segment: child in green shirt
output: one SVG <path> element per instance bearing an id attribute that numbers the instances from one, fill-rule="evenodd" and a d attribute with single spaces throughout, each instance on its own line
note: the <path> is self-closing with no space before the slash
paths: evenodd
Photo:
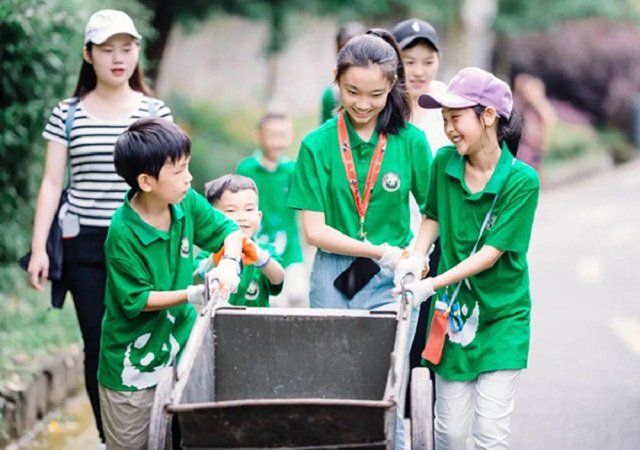
<path id="1" fill-rule="evenodd" d="M 419 97 L 419 105 L 424 108 L 442 108 L 445 130 L 453 145 L 439 149 L 433 164 L 427 198 L 422 208 L 424 218 L 413 257 L 398 262 L 396 270 L 396 283 L 409 273 L 418 281 L 425 252 L 439 235 L 442 245 L 442 253 L 437 276 L 407 284 L 405 289 L 413 295 L 414 307 L 438 291 L 438 299 L 431 305 L 430 320 L 423 363 L 435 372 L 435 430 L 436 448 L 467 449 L 467 440 L 473 440 L 476 448 L 508 448 L 510 418 L 514 408 L 516 386 L 522 370 L 527 367 L 530 338 L 531 302 L 527 256 L 540 187 L 538 175 L 533 168 L 515 158 L 522 133 L 522 124 L 513 106 L 513 97 L 508 85 L 490 73 L 475 67 L 462 69 L 452 80 L 445 92 L 424 94 Z"/>
<path id="2" fill-rule="evenodd" d="M 255 183 L 252 179 L 234 174 L 228 174 L 205 184 L 205 194 L 209 202 L 217 209 L 225 214 L 237 223 L 244 235 L 250 239 L 254 237 L 260 225 L 262 213 L 258 208 L 258 190 Z M 251 265 L 244 265 L 240 278 L 240 282 L 237 292 L 229 298 L 230 304 L 238 306 L 269 307 L 269 300 L 270 296 L 279 294 L 282 290 L 285 272 L 281 264 L 281 259 L 277 254 L 273 246 L 269 244 L 250 241 L 256 250 L 252 252 L 258 255 L 255 263 Z M 205 273 L 213 264 L 211 252 L 203 251 L 197 255 L 194 265 L 198 270 L 198 274 Z"/>
<path id="3" fill-rule="evenodd" d="M 204 285 L 192 286 L 193 245 L 216 252 L 224 245 L 225 253 L 220 265 L 208 275 L 221 283 L 221 294 L 236 292 L 239 281 L 242 234 L 235 223 L 210 206 L 206 200 L 190 188 L 192 177 L 189 171 L 190 139 L 177 125 L 162 119 L 140 119 L 133 124 L 118 138 L 114 151 L 115 170 L 131 187 L 125 196 L 124 203 L 113 215 L 105 245 L 107 276 L 105 296 L 106 311 L 103 320 L 98 374 L 101 411 L 105 429 L 107 448 L 146 449 L 151 406 L 160 374 L 184 349 L 196 316 L 192 303 L 201 303 L 204 299 Z"/>
<path id="4" fill-rule="evenodd" d="M 283 294 L 272 300 L 279 306 L 303 306 L 308 304 L 308 272 L 302 263 L 303 257 L 298 226 L 298 212 L 287 207 L 287 201 L 295 167 L 295 162 L 284 155 L 284 151 L 292 144 L 292 123 L 288 116 L 281 113 L 269 112 L 263 116 L 259 122 L 255 137 L 260 148 L 250 157 L 240 162 L 236 172 L 252 179 L 261 195 L 260 206 L 263 215 L 256 237 L 258 242 L 271 244 L 275 249 L 276 254 L 280 256 L 287 273 Z"/>

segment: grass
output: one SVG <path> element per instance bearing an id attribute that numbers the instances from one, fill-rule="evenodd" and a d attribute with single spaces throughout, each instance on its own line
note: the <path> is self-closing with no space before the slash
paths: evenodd
<path id="1" fill-rule="evenodd" d="M 48 310 L 50 293 L 40 293 L 28 287 L 25 272 L 15 265 L 0 267 L 0 336 L 0 391 L 6 382 L 16 382 L 29 379 L 39 366 L 38 361 L 47 356 L 71 345 L 81 345 L 80 335 L 72 300 L 67 299 L 63 310 Z"/>

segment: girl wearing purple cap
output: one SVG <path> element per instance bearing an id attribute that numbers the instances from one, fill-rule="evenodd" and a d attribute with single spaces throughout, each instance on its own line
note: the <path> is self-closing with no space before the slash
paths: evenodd
<path id="1" fill-rule="evenodd" d="M 507 449 L 511 414 L 513 410 L 515 389 L 522 369 L 526 368 L 529 348 L 531 300 L 526 256 L 539 194 L 539 179 L 534 169 L 515 158 L 522 129 L 508 85 L 493 75 L 478 68 L 466 68 L 459 72 L 443 93 L 422 95 L 418 103 L 424 108 L 442 108 L 445 132 L 454 145 L 442 148 L 433 162 L 427 199 L 421 211 L 425 215 L 416 244 L 416 251 L 425 252 L 439 235 L 442 251 L 437 276 L 406 285 L 416 306 L 435 294 L 437 300 L 432 304 L 423 363 L 436 373 L 435 435 L 437 449 L 467 449 L 467 439 L 472 438 L 475 449 Z M 396 277 L 421 273 L 411 258 L 399 262 Z"/>
<path id="2" fill-rule="evenodd" d="M 67 291 L 71 291 L 83 339 L 85 354 L 85 383 L 102 442 L 105 438 L 100 411 L 97 376 L 101 329 L 104 307 L 106 272 L 103 246 L 112 215 L 122 202 L 128 185 L 116 174 L 113 162 L 113 148 L 118 136 L 140 117 L 157 116 L 172 120 L 170 110 L 160 101 L 150 97 L 150 90 L 145 86 L 139 62 L 140 36 L 131 18 L 122 11 L 102 10 L 92 15 L 86 27 L 82 67 L 73 97 L 62 101 L 55 106 L 42 135 L 48 141 L 44 175 L 38 197 L 35 216 L 31 258 L 28 269 L 30 285 L 43 292 L 48 277 L 49 261 L 45 246 L 50 228 L 64 187 L 65 175 L 69 169 L 68 210 L 62 222 L 64 240 L 63 275 L 54 292 L 53 307 L 61 307 Z"/>

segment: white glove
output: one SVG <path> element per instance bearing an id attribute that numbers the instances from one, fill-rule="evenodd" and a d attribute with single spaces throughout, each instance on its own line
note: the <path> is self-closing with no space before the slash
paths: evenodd
<path id="1" fill-rule="evenodd" d="M 220 283 L 219 298 L 222 300 L 228 300 L 230 295 L 236 293 L 240 280 L 239 276 L 240 270 L 240 266 L 238 262 L 232 259 L 225 258 L 223 257 L 215 268 L 208 273 L 209 280 L 216 280 Z"/>
<path id="2" fill-rule="evenodd" d="M 416 251 L 407 258 L 401 258 L 396 265 L 394 276 L 394 284 L 399 287 L 401 283 L 408 276 L 407 282 L 419 281 L 422 276 L 422 271 L 425 266 L 425 261 L 426 257 L 420 252 Z"/>
<path id="3" fill-rule="evenodd" d="M 422 303 L 435 294 L 432 278 L 425 278 L 427 279 L 406 284 L 405 289 L 408 298 L 413 308 L 418 308 Z M 399 293 L 401 289 L 395 288 L 394 293 Z"/>
<path id="4" fill-rule="evenodd" d="M 187 302 L 195 306 L 196 305 L 204 305 L 206 300 L 205 293 L 205 285 L 202 284 L 198 285 L 191 285 L 187 287 Z"/>
<path id="5" fill-rule="evenodd" d="M 205 275 L 210 271 L 213 269 L 213 260 L 211 256 L 208 257 L 200 261 L 198 266 L 197 273 L 199 277 L 204 279 Z"/>
<path id="6" fill-rule="evenodd" d="M 402 255 L 403 250 L 401 248 L 390 245 L 386 243 L 381 246 L 385 249 L 382 257 L 376 261 L 379 266 L 383 268 L 386 268 L 392 271 L 396 269 L 395 268 Z"/>

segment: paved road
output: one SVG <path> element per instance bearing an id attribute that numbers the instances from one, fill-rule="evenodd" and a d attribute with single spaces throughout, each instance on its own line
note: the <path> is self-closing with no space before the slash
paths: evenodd
<path id="1" fill-rule="evenodd" d="M 559 450 L 570 449 L 625 450 L 640 449 L 640 161 L 570 186 L 542 193 L 529 256 L 533 301 L 532 341 L 529 368 L 521 378 L 512 425 L 512 448 L 518 450 Z"/>

